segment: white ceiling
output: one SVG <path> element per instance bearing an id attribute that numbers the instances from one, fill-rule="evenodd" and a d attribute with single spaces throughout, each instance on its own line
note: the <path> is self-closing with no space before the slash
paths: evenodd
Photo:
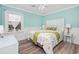
<path id="1" fill-rule="evenodd" d="M 74 6 L 76 6 L 76 4 L 50 4 L 46 5 L 46 8 L 42 11 L 41 12 L 38 8 L 39 4 L 34 4 L 36 5 L 32 4 L 8 4 L 8 6 L 12 6 L 15 7 L 20 8 L 28 12 L 40 15 L 47 15 L 56 11 L 60 10 Z"/>

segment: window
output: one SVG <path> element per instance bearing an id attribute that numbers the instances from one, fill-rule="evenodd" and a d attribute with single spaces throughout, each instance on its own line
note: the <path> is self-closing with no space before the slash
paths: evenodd
<path id="1" fill-rule="evenodd" d="M 9 20 L 7 21 L 11 21 L 20 22 L 21 20 L 21 16 L 20 15 L 12 14 L 8 14 Z"/>
<path id="2" fill-rule="evenodd" d="M 6 25 L 4 26 L 8 28 L 6 28 L 8 32 L 12 32 L 17 31 L 15 32 L 20 31 L 21 31 L 23 27 L 23 16 L 24 15 L 20 14 L 14 12 L 8 11 L 6 14 L 6 18 L 4 18 L 8 21 L 6 22 L 5 20 Z"/>

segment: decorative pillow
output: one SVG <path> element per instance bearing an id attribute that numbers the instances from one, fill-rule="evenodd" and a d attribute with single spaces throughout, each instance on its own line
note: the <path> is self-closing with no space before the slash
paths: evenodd
<path id="1" fill-rule="evenodd" d="M 57 27 L 56 26 L 50 26 L 45 29 L 47 30 L 55 30 L 53 31 L 57 30 Z"/>

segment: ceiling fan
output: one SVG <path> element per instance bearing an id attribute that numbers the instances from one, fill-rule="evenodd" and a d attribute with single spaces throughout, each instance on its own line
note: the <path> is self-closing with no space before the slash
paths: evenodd
<path id="1" fill-rule="evenodd" d="M 47 9 L 47 5 L 45 4 L 36 4 L 35 6 L 35 4 L 31 6 L 34 8 L 36 8 L 40 11 L 45 11 L 43 10 Z"/>

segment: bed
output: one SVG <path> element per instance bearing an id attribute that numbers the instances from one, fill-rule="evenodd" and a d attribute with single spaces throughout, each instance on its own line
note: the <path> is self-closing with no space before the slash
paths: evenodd
<path id="1" fill-rule="evenodd" d="M 53 48 L 57 45 L 63 40 L 64 28 L 64 21 L 62 18 L 60 21 L 56 20 L 52 21 L 54 20 L 47 21 L 45 27 L 45 29 L 33 31 L 29 32 L 31 33 L 31 39 L 34 44 L 39 46 L 42 47 L 46 54 L 53 54 Z"/>

